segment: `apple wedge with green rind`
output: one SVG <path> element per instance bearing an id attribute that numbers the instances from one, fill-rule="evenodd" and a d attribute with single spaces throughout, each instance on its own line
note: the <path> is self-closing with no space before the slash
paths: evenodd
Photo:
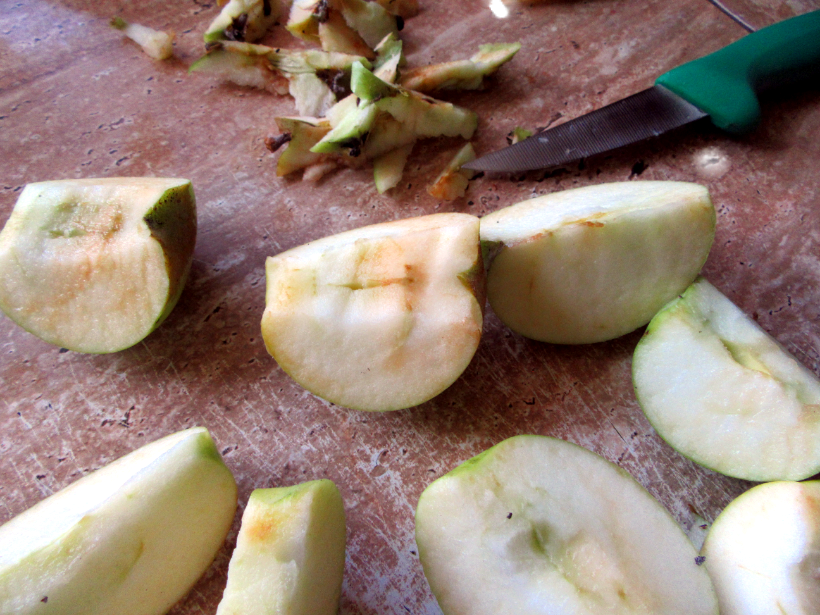
<path id="1" fill-rule="evenodd" d="M 632 373 L 637 399 L 647 418 L 661 437 L 680 453 L 699 464 L 723 474 L 752 481 L 801 480 L 820 472 L 820 381 L 750 318 L 706 280 L 701 277 L 678 298 L 674 299 L 653 318 L 634 353 Z"/>
<path id="2" fill-rule="evenodd" d="M 344 508 L 340 493 L 332 480 L 322 479 L 287 487 L 253 490 L 243 516 L 236 547 L 231 558 L 226 589 L 217 610 L 217 615 L 281 614 L 294 615 L 337 615 L 345 561 L 346 530 Z"/>
<path id="3" fill-rule="evenodd" d="M 786 481 L 767 483 L 754 487 L 734 500 L 717 518 L 709 531 L 701 553 L 716 590 L 721 615 L 817 615 L 820 611 L 820 584 L 817 573 L 820 562 L 820 481 L 796 482 Z"/>
<path id="4" fill-rule="evenodd" d="M 0 309 L 22 327 L 45 341 L 72 350 L 89 353 L 110 353 L 133 346 L 160 325 L 176 304 L 190 269 L 196 237 L 196 211 L 194 194 L 190 181 L 182 179 L 144 178 L 110 178 L 52 181 L 26 185 L 0 235 Z"/>
<path id="5" fill-rule="evenodd" d="M 491 257 L 488 275 L 488 299 L 497 316 L 514 331 L 534 340 L 562 344 L 582 344 L 611 340 L 646 324 L 661 307 L 691 284 L 707 259 L 714 236 L 716 215 L 706 187 L 691 183 L 681 182 L 641 181 L 601 184 L 549 194 L 498 210 L 481 219 L 481 239 Z"/>
<path id="6" fill-rule="evenodd" d="M 31 615 L 55 613 L 62 615 L 162 615 L 187 593 L 211 563 L 223 543 L 234 518 L 237 502 L 235 479 L 222 460 L 207 430 L 200 427 L 173 434 L 147 445 L 86 476 L 0 526 L 0 612 L 6 615 Z"/>
<path id="7" fill-rule="evenodd" d="M 367 226 L 305 244 L 267 259 L 266 307 L 262 321 L 262 333 L 267 348 L 283 370 L 310 392 L 341 406 L 368 411 L 386 411 L 411 407 L 427 401 L 451 385 L 468 366 L 477 348 L 482 331 L 483 313 L 483 269 L 478 239 L 478 218 L 469 215 L 455 213 L 430 215 Z"/>
<path id="8" fill-rule="evenodd" d="M 444 615 L 718 615 L 715 594 L 706 571 L 696 563 L 697 552 L 670 514 L 623 469 L 574 444 L 543 436 L 515 436 L 469 460 L 428 486 L 420 497 L 416 512 L 416 543 L 425 575 Z"/>

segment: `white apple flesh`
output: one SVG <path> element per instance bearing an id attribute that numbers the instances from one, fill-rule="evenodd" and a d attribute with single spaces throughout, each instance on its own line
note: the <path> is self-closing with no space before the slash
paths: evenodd
<path id="1" fill-rule="evenodd" d="M 0 526 L 0 613 L 7 615 L 161 615 L 186 594 L 211 563 L 223 543 L 234 517 L 237 502 L 235 482 L 205 428 L 193 428 L 155 441 L 86 476 Z"/>
<path id="2" fill-rule="evenodd" d="M 597 455 L 565 441 L 541 436 L 517 436 L 501 442 L 432 483 L 421 495 L 416 512 L 416 540 L 425 575 L 444 615 L 718 615 L 715 595 L 706 571 L 697 565 L 695 549 L 666 510 L 626 472 Z"/>
<path id="3" fill-rule="evenodd" d="M 635 351 L 633 361 L 633 380 L 638 401 L 646 416 L 661 437 L 681 454 L 706 467 L 727 475 L 752 481 L 799 480 L 820 472 L 820 381 L 727 298 L 701 277 L 679 298 L 672 301 L 655 316 Z"/>
<path id="4" fill-rule="evenodd" d="M 478 239 L 478 218 L 465 214 L 450 213 L 426 216 L 367 226 L 315 241 L 267 259 L 266 307 L 262 321 L 262 332 L 268 351 L 291 377 L 314 394 L 339 405 L 362 410 L 383 411 L 411 407 L 428 400 L 450 386 L 467 367 L 479 344 L 483 319 L 483 268 Z"/>
<path id="5" fill-rule="evenodd" d="M 646 324 L 658 310 L 693 281 L 706 260 L 714 237 L 715 213 L 706 187 L 684 182 L 626 182 L 591 186 L 549 194 L 496 211 L 481 219 L 481 239 L 492 256 L 488 276 L 488 301 L 499 318 L 514 331 L 534 340 L 564 344 L 592 343 L 616 338 Z"/>
<path id="6" fill-rule="evenodd" d="M 346 527 L 343 502 L 340 493 L 332 481 L 324 479 L 307 482 L 296 486 L 255 490 L 251 495 L 243 516 L 236 547 L 230 561 L 227 586 L 216 615 L 280 614 L 285 615 L 337 615 L 345 558 Z"/>
<path id="7" fill-rule="evenodd" d="M 721 615 L 818 615 L 820 609 L 820 481 L 803 482 L 774 482 L 756 486 L 736 499 L 718 516 L 707 536 L 702 552 L 707 569 L 712 578 L 718 597 Z"/>
<path id="8" fill-rule="evenodd" d="M 108 354 L 131 346 L 143 339 L 165 319 L 178 300 L 190 269 L 196 236 L 196 208 L 191 182 L 181 179 L 139 178 L 109 178 L 44 182 L 26 185 L 0 235 L 0 308 L 19 325 L 47 342 L 80 352 Z"/>

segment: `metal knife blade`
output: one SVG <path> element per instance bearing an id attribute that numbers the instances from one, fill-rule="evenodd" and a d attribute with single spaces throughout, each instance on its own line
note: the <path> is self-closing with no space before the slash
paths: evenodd
<path id="1" fill-rule="evenodd" d="M 572 162 L 659 135 L 707 116 L 705 112 L 663 86 L 656 85 L 645 90 L 535 135 L 504 149 L 494 152 L 462 165 L 463 168 L 480 171 L 506 173 L 549 168 Z"/>

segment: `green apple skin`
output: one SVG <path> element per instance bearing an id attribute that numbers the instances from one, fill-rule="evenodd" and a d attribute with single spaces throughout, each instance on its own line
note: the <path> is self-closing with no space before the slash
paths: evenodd
<path id="1" fill-rule="evenodd" d="M 235 550 L 230 562 L 227 585 L 216 615 L 244 615 L 262 613 L 273 615 L 336 615 L 341 591 L 345 559 L 346 528 L 343 501 L 335 484 L 331 480 L 322 479 L 287 487 L 254 490 L 244 512 Z"/>
<path id="2" fill-rule="evenodd" d="M 197 230 L 195 198 L 190 181 L 182 179 L 139 178 L 108 178 L 43 182 L 26 185 L 0 235 L 0 309 L 21 327 L 48 342 L 72 350 L 88 353 L 111 353 L 133 346 L 158 327 L 171 312 L 181 294 L 191 266 Z"/>
<path id="3" fill-rule="evenodd" d="M 237 503 L 237 490 L 232 474 L 225 465 L 205 428 L 193 428 L 155 441 L 86 476 L 0 526 L 0 612 L 6 615 L 162 615 L 184 596 L 212 562 L 233 521 Z"/>
<path id="4" fill-rule="evenodd" d="M 281 5 L 279 0 L 271 0 L 267 3 L 263 0 L 230 0 L 222 9 L 220 13 L 213 21 L 204 35 L 205 44 L 227 39 L 226 30 L 231 30 L 236 20 L 245 15 L 245 24 L 243 30 L 239 33 L 241 40 L 250 43 L 263 37 L 269 27 L 275 23 L 281 13 Z"/>
<path id="5" fill-rule="evenodd" d="M 451 385 L 469 365 L 480 340 L 483 324 L 483 294 L 475 290 L 483 287 L 483 268 L 478 239 L 478 218 L 465 214 L 450 213 L 418 217 L 364 227 L 321 239 L 282 253 L 267 260 L 266 308 L 262 320 L 262 332 L 267 348 L 282 369 L 307 390 L 335 404 L 365 411 L 386 411 L 412 407 L 430 399 Z"/>
<path id="6" fill-rule="evenodd" d="M 527 338 L 558 344 L 586 344 L 614 339 L 646 324 L 661 307 L 691 284 L 706 260 L 714 238 L 715 212 L 706 188 L 693 183 L 644 181 L 603 184 L 549 194 L 493 212 L 481 220 L 481 240 L 493 249 L 488 275 L 488 299 L 494 311 L 507 326 Z"/>
<path id="7" fill-rule="evenodd" d="M 428 94 L 440 90 L 477 90 L 483 87 L 485 78 L 496 72 L 502 65 L 511 60 L 520 49 L 520 43 L 482 44 L 478 52 L 468 60 L 457 61 L 420 67 L 405 72 L 401 78 L 401 85 L 408 89 Z"/>
<path id="8" fill-rule="evenodd" d="M 625 471 L 588 450 L 555 438 L 525 435 L 509 438 L 466 462 L 428 486 L 420 497 L 416 512 L 416 542 L 426 578 L 445 615 L 651 615 L 717 615 L 716 598 L 706 571 L 697 565 L 695 549 L 666 510 Z"/>
<path id="9" fill-rule="evenodd" d="M 820 381 L 750 318 L 704 278 L 700 278 L 679 297 L 673 300 L 653 318 L 634 352 L 632 374 L 637 399 L 647 418 L 661 437 L 677 451 L 701 465 L 726 475 L 753 481 L 802 480 L 820 472 Z"/>
<path id="10" fill-rule="evenodd" d="M 721 615 L 815 615 L 820 612 L 820 583 L 817 572 L 820 565 L 820 481 L 801 482 L 783 481 L 758 485 L 735 499 L 716 519 L 708 534 L 702 550 L 705 564 L 717 592 Z"/>

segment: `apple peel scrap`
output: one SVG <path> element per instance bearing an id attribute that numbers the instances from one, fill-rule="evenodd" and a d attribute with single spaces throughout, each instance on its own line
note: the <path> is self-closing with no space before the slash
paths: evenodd
<path id="1" fill-rule="evenodd" d="M 624 470 L 583 448 L 558 439 L 535 435 L 512 437 L 476 456 L 429 485 L 420 497 L 416 512 L 416 540 L 424 573 L 444 615 L 717 615 L 717 602 L 707 571 L 696 563 L 697 552 L 670 514 Z"/>

